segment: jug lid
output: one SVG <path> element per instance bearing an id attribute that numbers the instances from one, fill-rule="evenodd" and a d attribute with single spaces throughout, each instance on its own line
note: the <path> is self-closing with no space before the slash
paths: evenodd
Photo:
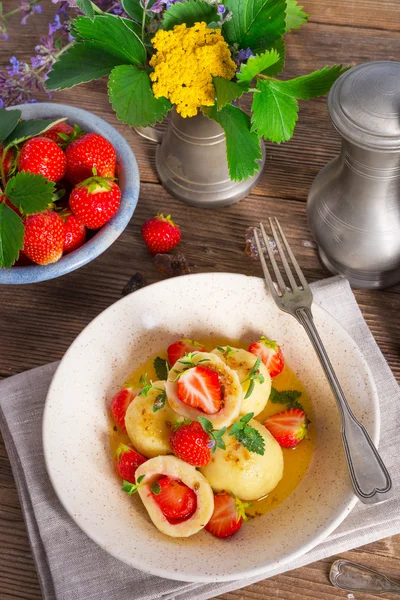
<path id="1" fill-rule="evenodd" d="M 368 149 L 380 151 L 392 151 L 400 150 L 400 62 L 390 61 L 377 61 L 360 65 L 345 72 L 332 86 L 328 99 L 328 107 L 333 124 L 342 136 L 359 146 Z"/>

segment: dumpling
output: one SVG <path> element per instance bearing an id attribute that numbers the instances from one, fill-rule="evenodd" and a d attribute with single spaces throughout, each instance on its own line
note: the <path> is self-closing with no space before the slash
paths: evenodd
<path id="1" fill-rule="evenodd" d="M 261 362 L 258 371 L 264 378 L 263 384 L 256 380 L 254 388 L 249 398 L 244 398 L 249 388 L 250 380 L 242 384 L 243 394 L 243 400 L 240 414 L 244 415 L 248 413 L 253 412 L 255 416 L 262 412 L 266 405 L 271 391 L 271 378 L 265 365 Z M 223 353 L 217 348 L 211 352 L 224 361 L 229 367 L 237 372 L 239 377 L 241 383 L 247 378 L 253 367 L 257 359 L 255 355 L 243 349 L 234 348 Z M 227 346 L 222 348 L 226 350 Z"/>
<path id="2" fill-rule="evenodd" d="M 273 490 L 282 478 L 284 465 L 282 450 L 278 443 L 265 427 L 252 418 L 248 423 L 262 435 L 265 445 L 264 455 L 260 455 L 250 451 L 239 442 L 235 436 L 228 436 L 229 430 L 224 434 L 223 439 L 226 445 L 226 450 L 217 448 L 214 454 L 211 454 L 210 462 L 200 470 L 207 479 L 214 491 L 218 492 L 223 490 L 230 491 L 240 499 L 246 501 L 258 499 L 264 496 Z"/>

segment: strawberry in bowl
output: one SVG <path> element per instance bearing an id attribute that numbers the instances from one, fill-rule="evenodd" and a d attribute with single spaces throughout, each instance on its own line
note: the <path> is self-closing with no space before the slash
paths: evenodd
<path id="1" fill-rule="evenodd" d="M 94 259 L 111 245 L 126 227 L 136 207 L 139 189 L 139 175 L 135 158 L 125 139 L 108 123 L 86 111 L 65 105 L 54 105 L 48 102 L 14 107 L 9 110 L 2 109 L 10 131 L 0 143 L 0 241 L 4 250 L 0 262 L 0 283 L 30 283 L 55 278 L 74 270 Z M 4 231 L 14 231 L 12 236 L 5 235 Z"/>

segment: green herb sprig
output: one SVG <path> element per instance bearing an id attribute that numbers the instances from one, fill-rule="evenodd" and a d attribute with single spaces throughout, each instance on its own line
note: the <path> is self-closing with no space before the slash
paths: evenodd
<path id="1" fill-rule="evenodd" d="M 259 356 L 256 360 L 249 374 L 241 383 L 242 385 L 248 381 L 250 381 L 248 389 L 244 397 L 245 400 L 250 397 L 255 387 L 256 382 L 260 383 L 260 384 L 264 383 L 265 379 L 263 375 L 259 371 L 261 363 L 261 357 Z"/>
<path id="2" fill-rule="evenodd" d="M 210 439 L 210 443 L 211 453 L 215 453 L 216 449 L 219 448 L 222 450 L 226 450 L 226 446 L 222 436 L 226 433 L 226 427 L 224 427 L 219 430 L 215 430 L 211 422 L 207 418 L 203 417 L 198 417 L 198 421 L 199 421 L 204 431 L 209 435 Z"/>
<path id="3" fill-rule="evenodd" d="M 230 436 L 235 436 L 240 443 L 250 451 L 264 456 L 265 450 L 265 445 L 264 440 L 260 433 L 253 427 L 248 424 L 250 420 L 254 417 L 254 413 L 252 412 L 245 415 L 237 422 L 232 425 L 228 434 Z"/>

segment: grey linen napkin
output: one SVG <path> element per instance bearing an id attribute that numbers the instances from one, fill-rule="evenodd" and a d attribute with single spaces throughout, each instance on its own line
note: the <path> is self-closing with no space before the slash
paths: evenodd
<path id="1" fill-rule="evenodd" d="M 91 541 L 75 524 L 66 513 L 54 493 L 45 469 L 41 439 L 43 410 L 46 394 L 58 363 L 53 363 L 7 379 L 0 384 L 0 426 L 10 459 L 24 515 L 43 595 L 46 600 L 150 600 L 158 598 L 165 600 L 204 600 L 247 585 L 268 577 L 400 532 L 400 494 L 382 505 L 368 506 L 358 503 L 352 512 L 331 536 L 311 551 L 290 564 L 254 578 L 225 583 L 205 584 L 191 584 L 159 578 L 131 568 L 110 556 Z M 391 371 L 377 346 L 363 318 L 347 281 L 338 276 L 312 285 L 315 301 L 337 319 L 357 343 L 370 367 L 380 395 L 381 407 L 381 433 L 380 452 L 392 476 L 395 488 L 399 489 L 400 471 L 396 456 L 400 440 L 400 391 Z"/>

